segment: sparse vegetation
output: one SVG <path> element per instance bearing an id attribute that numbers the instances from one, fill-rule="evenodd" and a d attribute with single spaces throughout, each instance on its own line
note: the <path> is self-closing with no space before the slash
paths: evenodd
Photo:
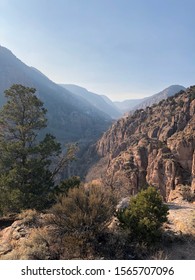
<path id="1" fill-rule="evenodd" d="M 190 186 L 181 186 L 181 190 L 184 201 L 185 200 L 189 202 L 191 202 L 195 201 L 195 193 L 193 192 L 192 191 Z"/>
<path id="2" fill-rule="evenodd" d="M 190 101 L 193 101 L 195 98 L 195 91 L 192 91 L 190 98 Z"/>
<path id="3" fill-rule="evenodd" d="M 184 104 L 184 101 L 183 100 L 179 100 L 179 106 L 182 108 Z"/>
<path id="4" fill-rule="evenodd" d="M 167 147 L 166 143 L 162 141 L 159 140 L 157 143 L 159 149 L 162 149 Z"/>

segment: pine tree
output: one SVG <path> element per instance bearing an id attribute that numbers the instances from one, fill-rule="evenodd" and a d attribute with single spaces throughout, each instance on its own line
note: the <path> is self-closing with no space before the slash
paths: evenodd
<path id="1" fill-rule="evenodd" d="M 136 240 L 139 242 L 144 242 L 147 244 L 151 244 L 160 239 L 161 235 L 161 228 L 163 223 L 167 221 L 168 207 L 163 203 L 162 198 L 158 191 L 153 187 L 149 186 L 146 190 L 141 190 L 135 197 L 131 197 L 130 202 L 128 207 L 118 211 L 117 213 L 117 217 L 119 221 L 122 228 L 129 230 L 130 236 L 132 240 Z"/>
<path id="2" fill-rule="evenodd" d="M 0 112 L 0 211 L 4 213 L 8 211 L 17 211 L 29 208 L 42 209 L 48 206 L 51 199 L 51 192 L 54 187 L 54 176 L 59 170 L 62 165 L 72 158 L 73 152 L 69 151 L 67 156 L 61 160 L 59 166 L 52 167 L 51 165 L 53 160 L 61 154 L 61 145 L 56 141 L 54 136 L 47 134 L 42 141 L 37 141 L 40 137 L 40 130 L 46 127 L 46 110 L 43 106 L 43 102 L 38 99 L 35 94 L 36 90 L 22 85 L 13 85 L 10 89 L 5 91 L 5 95 L 8 100 Z"/>

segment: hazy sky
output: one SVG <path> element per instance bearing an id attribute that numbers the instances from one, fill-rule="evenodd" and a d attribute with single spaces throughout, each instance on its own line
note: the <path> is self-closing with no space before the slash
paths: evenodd
<path id="1" fill-rule="evenodd" d="M 195 84 L 195 0 L 0 0 L 0 45 L 7 47 L 19 58 L 28 65 L 36 67 L 56 83 L 71 83 L 86 87 L 87 89 L 101 94 L 105 94 L 113 100 L 117 100 L 129 98 L 138 98 L 156 93 L 172 84 L 177 84 L 188 86 Z"/>

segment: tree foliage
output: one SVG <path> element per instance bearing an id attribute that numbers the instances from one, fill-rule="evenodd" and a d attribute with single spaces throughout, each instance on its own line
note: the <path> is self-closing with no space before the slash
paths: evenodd
<path id="1" fill-rule="evenodd" d="M 67 194 L 69 190 L 70 189 L 74 188 L 78 188 L 80 186 L 81 182 L 80 177 L 77 176 L 73 176 L 60 182 L 58 186 L 55 188 L 55 192 L 56 196 L 64 195 L 68 195 Z"/>
<path id="2" fill-rule="evenodd" d="M 168 207 L 164 205 L 161 197 L 158 191 L 153 187 L 149 187 L 145 190 L 143 190 L 137 194 L 137 196 L 131 198 L 130 201 L 129 206 L 126 208 L 118 211 L 117 216 L 119 221 L 122 228 L 129 230 L 130 236 L 132 240 L 136 240 L 140 242 L 144 242 L 150 244 L 158 240 L 161 235 L 161 227 L 164 222 L 167 221 Z"/>
<path id="3" fill-rule="evenodd" d="M 52 135 L 46 134 L 43 140 L 40 140 L 40 131 L 47 126 L 46 110 L 43 106 L 43 102 L 39 100 L 35 94 L 36 90 L 22 85 L 13 85 L 10 89 L 5 91 L 7 102 L 0 111 L 0 190 L 1 194 L 0 201 L 0 212 L 18 211 L 29 208 L 42 209 L 48 206 L 52 199 L 51 196 L 52 189 L 54 188 L 54 177 L 59 170 L 72 158 L 74 152 L 72 148 L 68 149 L 67 154 L 62 156 L 61 151 L 61 146 Z M 57 161 L 56 166 L 52 163 Z"/>

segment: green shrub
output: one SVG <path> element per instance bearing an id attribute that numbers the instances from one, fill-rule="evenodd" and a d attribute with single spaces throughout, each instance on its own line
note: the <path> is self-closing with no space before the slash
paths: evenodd
<path id="1" fill-rule="evenodd" d="M 160 238 L 161 234 L 161 227 L 164 222 L 167 221 L 168 207 L 164 205 L 161 197 L 157 190 L 153 187 L 149 187 L 145 190 L 143 190 L 134 197 L 131 198 L 129 206 L 126 208 L 117 212 L 117 217 L 120 223 L 121 227 L 128 230 L 130 235 L 131 240 L 135 240 L 139 242 L 144 242 L 147 244 L 152 244 Z"/>

